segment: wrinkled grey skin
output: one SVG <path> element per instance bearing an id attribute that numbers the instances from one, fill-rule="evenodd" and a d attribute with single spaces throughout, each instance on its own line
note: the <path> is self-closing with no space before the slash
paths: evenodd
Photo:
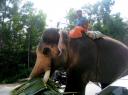
<path id="1" fill-rule="evenodd" d="M 75 39 L 69 39 L 67 35 L 63 33 L 63 41 L 62 46 L 63 48 L 61 56 L 58 48 L 58 44 L 60 35 L 59 34 L 57 29 L 50 28 L 45 31 L 42 38 L 43 38 L 39 44 L 36 51 L 37 52 L 37 56 L 36 63 L 34 67 L 30 76 L 30 78 L 36 77 L 49 70 L 53 69 L 53 67 L 58 68 L 59 66 L 64 67 L 67 71 L 67 82 L 65 91 L 68 92 L 79 92 L 79 93 L 75 95 L 84 95 L 84 93 L 85 87 L 89 80 L 97 82 L 96 81 L 100 82 L 103 87 L 109 84 L 118 78 L 127 74 L 128 74 L 128 47 L 122 43 L 118 41 L 108 37 L 104 37 L 99 39 L 93 40 L 85 36 L 83 38 Z"/>

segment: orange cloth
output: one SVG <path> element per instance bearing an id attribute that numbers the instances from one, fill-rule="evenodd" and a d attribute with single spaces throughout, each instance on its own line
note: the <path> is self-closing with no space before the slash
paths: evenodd
<path id="1" fill-rule="evenodd" d="M 79 26 L 75 26 L 69 33 L 69 37 L 74 38 L 81 38 L 82 37 L 82 33 L 87 31 L 85 30 L 87 29 L 82 28 L 84 27 Z"/>

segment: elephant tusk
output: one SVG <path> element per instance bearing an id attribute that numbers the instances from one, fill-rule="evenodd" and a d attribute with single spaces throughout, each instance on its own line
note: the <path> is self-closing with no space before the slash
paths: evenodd
<path id="1" fill-rule="evenodd" d="M 47 72 L 46 70 L 43 78 L 43 82 L 46 83 L 47 83 L 48 79 L 49 79 L 51 70 L 47 70 Z"/>

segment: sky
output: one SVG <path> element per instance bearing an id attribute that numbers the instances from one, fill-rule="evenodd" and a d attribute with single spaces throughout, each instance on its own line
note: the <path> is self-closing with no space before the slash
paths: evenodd
<path id="1" fill-rule="evenodd" d="M 47 24 L 49 24 L 49 25 L 54 27 L 58 21 L 59 23 L 60 19 L 63 23 L 65 19 L 63 18 L 67 15 L 66 14 L 70 8 L 79 9 L 84 5 L 89 3 L 92 4 L 96 3 L 97 1 L 101 1 L 99 0 L 31 0 L 34 4 L 34 6 L 35 8 L 43 10 L 43 12 L 47 14 Z M 115 5 L 113 6 L 112 13 L 115 13 L 120 12 L 122 17 L 125 18 L 127 18 L 128 20 L 127 14 L 128 16 L 128 6 L 126 0 L 115 0 Z"/>

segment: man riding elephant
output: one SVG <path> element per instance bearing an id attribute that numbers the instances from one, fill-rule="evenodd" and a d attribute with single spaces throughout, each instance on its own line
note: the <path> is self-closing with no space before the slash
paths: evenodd
<path id="1" fill-rule="evenodd" d="M 87 18 L 83 17 L 82 14 L 82 10 L 77 10 L 76 15 L 77 13 L 76 26 L 74 26 L 74 28 L 70 31 L 69 32 L 69 37 L 73 39 L 76 39 L 81 38 L 85 35 L 86 35 L 92 39 L 96 39 L 101 38 L 104 36 L 101 32 L 97 31 L 89 31 L 89 20 L 88 22 Z M 62 45 L 62 35 L 60 32 L 60 38 L 59 42 L 58 47 L 60 50 L 60 52 L 63 46 Z"/>
<path id="2" fill-rule="evenodd" d="M 69 36 L 72 38 L 78 38 L 82 37 L 83 33 L 84 33 L 91 38 L 94 39 L 102 37 L 103 35 L 101 32 L 97 31 L 91 31 L 87 30 L 89 29 L 89 20 L 88 22 L 87 18 L 83 17 L 82 12 L 82 10 L 77 10 L 76 13 L 76 18 L 77 16 L 75 27 L 69 32 Z"/>

